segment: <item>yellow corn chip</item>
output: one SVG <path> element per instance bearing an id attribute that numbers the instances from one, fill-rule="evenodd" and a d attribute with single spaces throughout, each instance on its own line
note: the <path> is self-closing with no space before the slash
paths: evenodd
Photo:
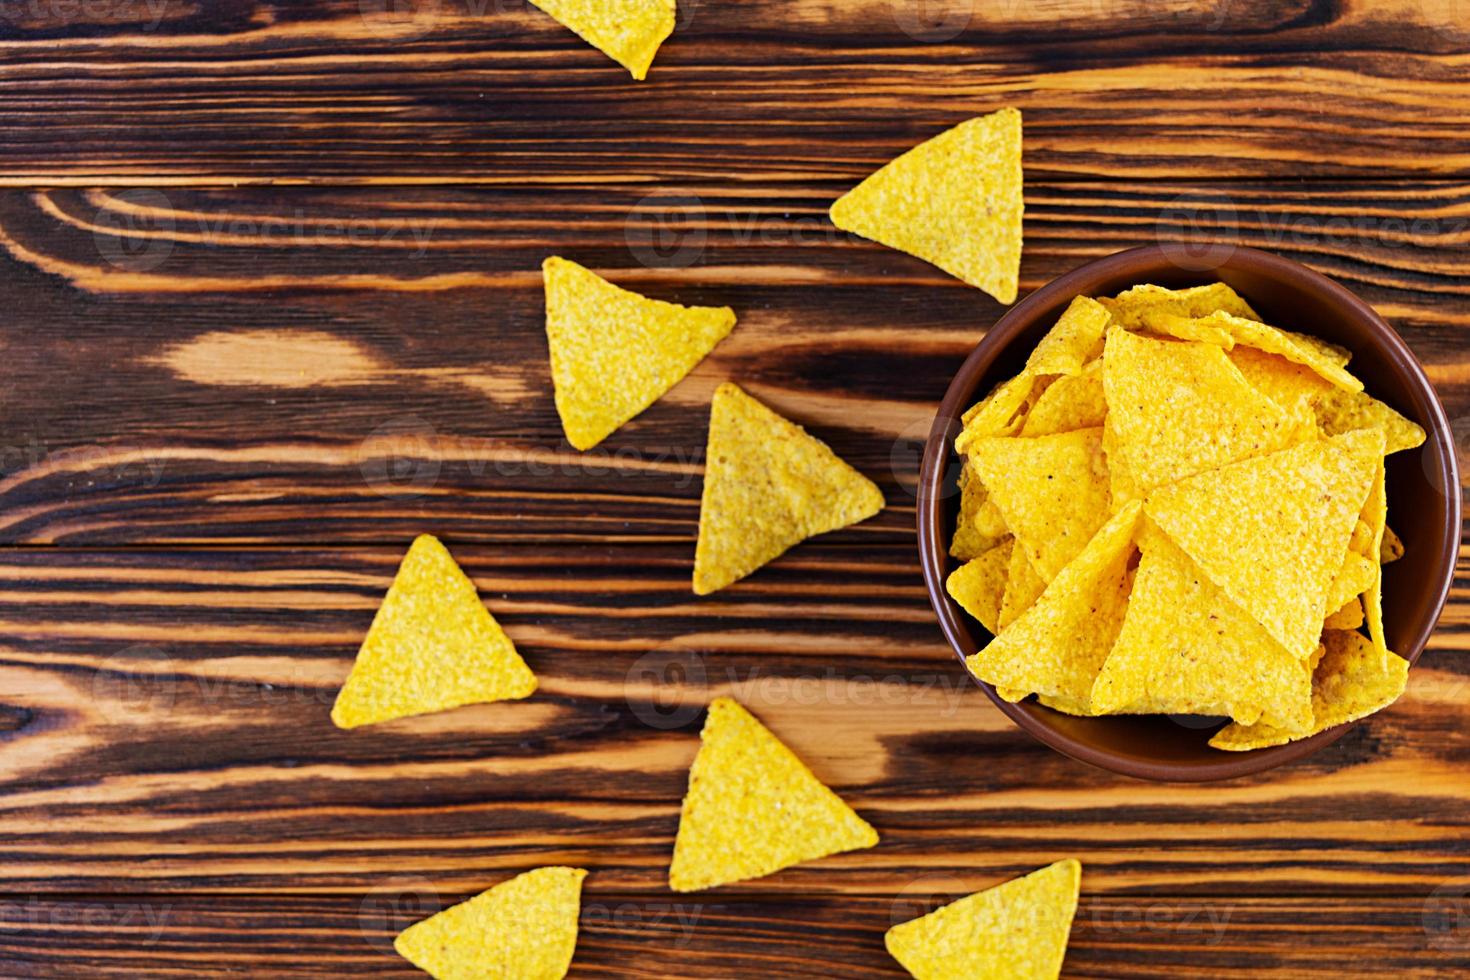
<path id="1" fill-rule="evenodd" d="M 1145 315 L 1145 323 L 1149 332 L 1165 337 L 1214 345 L 1229 351 L 1234 347 L 1234 338 L 1229 332 L 1219 327 L 1211 325 L 1206 320 L 1181 316 L 1167 313 Z"/>
<path id="2" fill-rule="evenodd" d="M 1010 531 L 1003 516 L 993 501 L 989 499 L 987 494 L 987 499 L 976 510 L 974 520 L 976 529 L 982 534 L 995 539 L 1009 535 Z"/>
<path id="3" fill-rule="evenodd" d="M 890 928 L 884 939 L 887 950 L 916 980 L 1054 980 L 1060 973 L 1080 892 L 1081 863 L 1069 858 L 1022 877 L 953 902 L 929 914 Z"/>
<path id="4" fill-rule="evenodd" d="M 1362 392 L 1362 382 L 1346 371 L 1342 364 L 1316 341 L 1310 341 L 1302 335 L 1281 330 L 1252 319 L 1223 312 L 1217 312 L 1198 319 L 1194 327 L 1202 331 L 1221 330 L 1231 338 L 1234 345 L 1247 346 L 1278 355 L 1292 362 L 1308 368 L 1333 385 L 1354 392 Z"/>
<path id="5" fill-rule="evenodd" d="M 1036 570 L 1024 548 L 1013 547 L 1010 554 L 1008 571 L 998 618 L 998 625 L 1002 631 L 1030 608 L 1045 590 L 1047 583 Z"/>
<path id="6" fill-rule="evenodd" d="M 1057 322 L 1032 351 L 1026 363 L 1026 373 L 1033 375 L 1057 375 L 1070 376 L 1079 374 L 1086 362 L 1096 356 L 1109 320 L 1108 310 L 1095 300 L 1082 296 L 1074 298 Z"/>
<path id="7" fill-rule="evenodd" d="M 653 300 L 620 288 L 571 261 L 553 256 L 543 262 L 546 309 L 546 324 L 557 408 L 568 440 L 578 450 L 588 450 L 653 403 L 691 371 L 734 326 L 736 317 L 730 308 L 689 307 Z"/>
<path id="8" fill-rule="evenodd" d="M 1146 284 L 1131 288 L 1110 299 L 1098 300 L 1109 311 L 1114 321 L 1126 329 L 1135 330 L 1146 328 L 1146 317 L 1168 314 L 1190 318 L 1204 317 L 1216 312 L 1224 312 L 1251 319 L 1260 319 L 1247 302 L 1224 282 L 1210 284 L 1177 290 Z"/>
<path id="9" fill-rule="evenodd" d="M 629 71 L 635 79 L 643 81 L 661 43 L 670 36 L 676 25 L 676 0 L 530 0 L 538 7 Z"/>
<path id="10" fill-rule="evenodd" d="M 1130 501 L 1143 499 L 1144 494 L 1133 477 L 1131 469 L 1116 432 L 1113 415 L 1109 413 L 1105 418 L 1102 446 L 1110 478 L 1110 489 L 1113 511 L 1117 510 Z"/>
<path id="11" fill-rule="evenodd" d="M 837 227 L 921 258 L 1007 304 L 1016 299 L 1022 240 L 1022 114 L 1009 108 L 965 122 L 919 145 L 879 169 L 831 206 L 831 219 Z"/>
<path id="12" fill-rule="evenodd" d="M 1324 621 L 1324 629 L 1335 630 L 1356 630 L 1364 624 L 1365 620 L 1363 605 L 1359 598 L 1353 597 Z"/>
<path id="13" fill-rule="evenodd" d="M 1127 604 L 1128 561 L 1133 551 L 1134 532 L 1140 510 L 1136 501 L 1110 519 L 1078 556 L 1059 573 L 1034 605 L 966 662 L 973 674 L 991 685 L 1068 699 L 1087 711 L 1092 686 L 1120 630 Z"/>
<path id="14" fill-rule="evenodd" d="M 1121 330 L 1110 330 L 1107 339 L 1103 373 L 1110 421 L 1135 490 L 1148 491 L 1243 458 L 1272 452 L 1315 436 L 1315 429 L 1304 409 L 1293 415 L 1251 387 L 1219 348 L 1206 344 L 1158 340 Z"/>
<path id="15" fill-rule="evenodd" d="M 955 532 L 949 551 L 950 555 L 962 561 L 972 560 L 994 547 L 1007 532 L 1002 525 L 997 531 L 993 522 L 999 519 L 998 513 L 992 505 L 988 507 L 988 494 L 967 459 L 962 465 L 959 481 L 961 496 L 960 509 Z"/>
<path id="16" fill-rule="evenodd" d="M 1044 580 L 1049 581 L 1081 551 L 1111 512 L 1110 479 L 1102 449 L 1101 427 L 1034 438 L 995 437 L 975 440 L 969 447 L 970 459 L 1006 522 Z"/>
<path id="17" fill-rule="evenodd" d="M 1325 610 L 1336 610 L 1370 589 L 1377 579 L 1378 566 L 1376 562 L 1364 557 L 1350 547 L 1345 555 L 1343 563 L 1328 588 Z"/>
<path id="18" fill-rule="evenodd" d="M 950 596 L 992 633 L 999 632 L 999 617 L 1009 571 L 1013 542 L 1006 540 L 952 572 L 945 583 Z"/>
<path id="19" fill-rule="evenodd" d="M 1404 553 L 1404 546 L 1401 539 L 1391 527 L 1385 526 L 1380 553 L 1380 560 L 1382 564 L 1389 564 L 1402 558 Z"/>
<path id="20" fill-rule="evenodd" d="M 1077 375 L 1060 377 L 1041 392 L 1027 413 L 1020 434 L 1029 438 L 1102 426 L 1105 422 L 1108 408 L 1103 380 L 1103 359 L 1097 359 L 1088 364 Z"/>
<path id="21" fill-rule="evenodd" d="M 1146 503 L 1149 516 L 1225 593 L 1267 629 L 1270 635 L 1300 659 L 1315 650 L 1325 615 L 1328 589 L 1344 561 L 1349 538 L 1367 497 L 1383 443 L 1381 430 L 1364 430 L 1229 464 L 1155 491 Z"/>
<path id="22" fill-rule="evenodd" d="M 1268 725 L 1228 725 L 1213 737 L 1209 744 L 1217 749 L 1239 751 L 1284 744 L 1369 715 L 1394 702 L 1404 691 L 1408 669 L 1407 661 L 1391 653 L 1384 655 L 1367 638 L 1356 632 L 1329 630 L 1323 633 L 1324 655 L 1313 673 L 1313 723 L 1304 731 L 1285 730 Z"/>
<path id="23" fill-rule="evenodd" d="M 1287 407 L 1304 397 L 1310 406 L 1320 429 L 1328 437 L 1363 428 L 1382 428 L 1386 435 L 1386 452 L 1391 453 L 1416 448 L 1425 441 L 1425 433 L 1422 428 L 1382 402 L 1363 392 L 1348 391 L 1326 381 L 1313 371 L 1279 356 L 1251 347 L 1237 347 L 1228 355 L 1252 385 L 1282 406 Z"/>
<path id="24" fill-rule="evenodd" d="M 722 697 L 712 702 L 701 736 L 702 744 L 690 772 L 688 791 L 683 803 L 668 881 L 675 891 L 688 892 L 767 875 L 792 865 L 850 850 L 873 847 L 879 835 L 830 789 L 823 785 L 793 753 L 735 700 Z"/>
<path id="25" fill-rule="evenodd" d="M 1300 727 L 1311 722 L 1311 671 L 1214 585 L 1172 541 L 1146 524 L 1141 534 L 1141 557 L 1120 634 L 1091 690 L 1090 710 L 1100 713 L 1154 713 L 1227 716 L 1248 725 L 1264 717 Z"/>
<path id="26" fill-rule="evenodd" d="M 857 523 L 881 511 L 885 499 L 875 484 L 835 455 L 828 446 L 728 382 L 718 387 L 713 399 L 694 573 L 694 593 L 704 596 L 741 579 L 809 537 Z"/>
<path id="27" fill-rule="evenodd" d="M 484 980 L 488 978 L 516 978 L 520 980 L 559 980 L 567 974 L 576 946 L 583 870 L 569 867 L 543 867 L 518 875 L 466 901 L 412 925 L 395 938 L 395 951 L 438 980 Z"/>
<path id="28" fill-rule="evenodd" d="M 1018 417 L 1024 410 L 1035 383 L 1035 377 L 1023 373 L 996 386 L 986 397 L 962 414 L 962 421 L 968 436 L 963 431 L 956 441 L 957 450 L 964 452 L 963 440 L 982 436 L 1013 435 L 1019 430 L 1022 420 Z"/>
<path id="29" fill-rule="evenodd" d="M 481 602 L 474 587 L 442 544 L 431 535 L 421 535 L 413 542 L 398 571 L 360 649 L 350 673 L 336 699 L 330 716 L 338 727 L 349 728 L 478 703 L 525 698 L 534 692 L 538 682 L 509 639 Z"/>
<path id="30" fill-rule="evenodd" d="M 1387 502 L 1386 495 L 1386 475 L 1384 460 L 1379 459 L 1373 484 L 1364 506 L 1363 517 L 1371 529 L 1370 542 L 1367 549 L 1368 555 L 1374 558 L 1381 558 L 1385 538 Z M 1381 561 L 1373 561 L 1367 587 L 1363 592 L 1369 635 L 1375 647 L 1385 656 L 1389 654 L 1382 617 L 1382 572 Z"/>

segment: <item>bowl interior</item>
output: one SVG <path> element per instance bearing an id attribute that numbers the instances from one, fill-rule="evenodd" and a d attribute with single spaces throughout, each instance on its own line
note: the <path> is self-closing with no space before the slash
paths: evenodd
<path id="1" fill-rule="evenodd" d="M 1184 268 L 1164 247 L 1154 246 L 1114 255 L 1082 267 L 1037 291 L 999 320 L 961 368 L 944 399 L 926 448 L 918 502 L 920 549 L 926 582 L 943 630 L 961 659 L 975 652 L 991 636 L 947 596 L 943 580 L 958 563 L 947 556 L 948 541 L 957 518 L 959 458 L 952 448 L 962 412 L 1000 382 L 1020 372 L 1029 352 L 1075 295 L 1110 295 L 1137 284 L 1152 283 L 1176 288 L 1223 280 L 1246 298 L 1269 323 L 1319 336 L 1353 352 L 1349 368 L 1363 380 L 1366 390 L 1423 426 L 1429 435 L 1423 447 L 1388 457 L 1389 523 L 1405 542 L 1405 557 L 1384 568 L 1384 624 L 1389 647 L 1412 661 L 1420 654 L 1443 606 L 1453 574 L 1460 532 L 1460 493 L 1452 437 L 1442 409 L 1416 360 L 1394 331 L 1365 304 L 1343 288 L 1295 262 L 1251 249 L 1228 250 L 1207 267 Z M 1076 718 L 1046 709 L 1033 700 L 1011 705 L 982 683 L 996 704 L 1024 729 L 1058 750 L 1088 763 L 1141 778 L 1168 780 L 1209 780 L 1244 775 L 1303 757 L 1338 738 L 1349 726 L 1340 726 L 1306 740 L 1244 753 L 1224 753 L 1206 744 L 1221 722 L 1192 717 L 1132 716 Z"/>

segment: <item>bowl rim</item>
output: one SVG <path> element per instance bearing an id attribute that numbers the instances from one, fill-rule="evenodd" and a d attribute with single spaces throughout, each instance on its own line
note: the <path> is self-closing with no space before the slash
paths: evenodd
<path id="1" fill-rule="evenodd" d="M 974 397 L 977 380 L 1017 335 L 1031 325 L 1036 313 L 1053 302 L 1092 292 L 1087 284 L 1119 274 L 1143 262 L 1206 276 L 1227 265 L 1269 276 L 1302 280 L 1369 326 L 1395 370 L 1417 389 L 1428 409 L 1427 440 L 1445 488 L 1461 487 L 1451 428 L 1440 400 L 1415 356 L 1394 329 L 1364 301 L 1337 282 L 1294 260 L 1253 248 L 1221 245 L 1223 258 L 1210 268 L 1182 267 L 1166 246 L 1157 244 L 1125 250 L 1085 263 L 1031 293 L 994 323 L 959 368 L 940 403 L 925 444 L 916 497 L 916 519 L 921 566 L 928 595 L 942 631 L 965 672 L 1012 722 L 1042 743 L 1074 759 L 1102 769 L 1145 780 L 1172 782 L 1205 782 L 1250 775 L 1304 758 L 1337 740 L 1357 722 L 1344 723 L 1297 742 L 1238 753 L 1222 753 L 1218 763 L 1185 763 L 1138 759 L 1103 748 L 1054 726 L 1051 710 L 1029 701 L 1011 703 L 1001 698 L 994 687 L 973 676 L 965 665 L 968 629 L 961 625 L 967 615 L 948 595 L 944 585 L 949 561 L 944 511 L 944 477 L 950 466 L 953 439 L 958 433 L 960 415 Z M 1437 591 L 1422 621 L 1415 624 L 1405 657 L 1412 665 L 1421 654 L 1440 618 L 1453 582 L 1461 533 L 1461 494 L 1452 490 L 1445 495 L 1451 508 L 1434 557 L 1441 567 Z"/>

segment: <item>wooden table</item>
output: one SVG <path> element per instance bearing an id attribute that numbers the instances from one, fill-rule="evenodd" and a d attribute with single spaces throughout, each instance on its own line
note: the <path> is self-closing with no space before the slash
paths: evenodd
<path id="1" fill-rule="evenodd" d="M 891 923 L 1065 855 L 1084 861 L 1084 894 L 1066 967 L 1075 976 L 1449 975 L 1470 969 L 1470 607 L 1463 579 L 1402 701 L 1305 763 L 1233 784 L 1187 787 L 1138 783 L 1070 762 L 1019 733 L 964 676 L 936 629 L 919 576 L 912 523 L 917 443 L 953 371 L 1002 309 L 920 261 L 834 231 L 828 203 L 884 160 L 955 122 L 1009 103 L 1026 113 L 1027 203 L 1022 293 L 1091 258 L 1150 241 L 1245 242 L 1302 260 L 1353 288 L 1399 327 L 1438 387 L 1464 446 L 1470 428 L 1470 0 L 1034 0 L 682 0 L 683 21 L 642 85 L 520 0 L 399 8 L 386 0 L 0 0 L 0 297 L 4 306 L 0 458 L 0 976 L 414 974 L 388 944 L 405 924 L 529 867 L 560 862 L 590 868 L 574 976 L 898 976 L 881 940 Z M 703 703 L 727 691 L 740 697 L 883 833 L 882 845 L 692 897 L 671 894 L 664 878 Z M 689 590 L 709 397 L 726 377 L 807 425 L 883 486 L 889 507 L 873 522 L 808 543 L 738 586 L 703 600 Z M 535 697 L 343 733 L 327 709 L 407 542 L 424 530 L 444 537 L 542 680 Z M 563 253 L 651 296 L 736 307 L 740 326 L 688 380 L 592 454 L 565 445 L 551 399 L 538 264 Z"/>

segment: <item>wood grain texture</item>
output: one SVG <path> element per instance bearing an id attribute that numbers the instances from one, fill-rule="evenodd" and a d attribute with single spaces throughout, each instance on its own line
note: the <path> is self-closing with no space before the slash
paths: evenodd
<path id="1" fill-rule="evenodd" d="M 1470 174 L 1470 112 L 1463 101 L 1463 77 L 1470 60 L 1470 21 L 1463 0 L 1045 0 L 1033 3 L 962 0 L 702 0 L 686 3 L 680 29 L 661 51 L 648 81 L 639 83 L 522 0 L 334 0 L 187 4 L 172 0 L 8 0 L 0 9 L 0 175 L 15 183 L 300 180 L 490 181 L 515 185 L 553 181 L 858 178 L 917 141 L 978 112 L 1011 103 L 1027 113 L 1027 165 L 1032 175 L 1097 178 L 1442 175 Z"/>

